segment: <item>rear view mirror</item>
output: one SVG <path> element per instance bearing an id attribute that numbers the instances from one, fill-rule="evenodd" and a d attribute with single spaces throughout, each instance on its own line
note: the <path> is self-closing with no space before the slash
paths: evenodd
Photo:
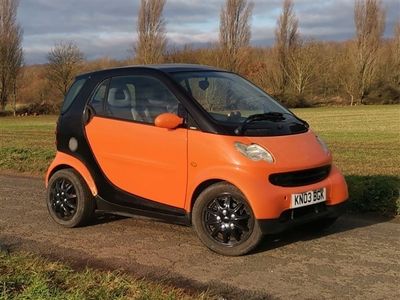
<path id="1" fill-rule="evenodd" d="M 155 120 L 155 126 L 162 128 L 171 129 L 175 129 L 179 126 L 183 124 L 183 118 L 180 117 L 175 114 L 171 113 L 165 113 L 158 115 L 156 119 Z"/>
<path id="2" fill-rule="evenodd" d="M 206 79 L 207 80 L 203 80 L 199 82 L 199 86 L 201 90 L 202 89 L 204 92 L 207 88 L 208 90 L 209 85 L 209 81 Z"/>

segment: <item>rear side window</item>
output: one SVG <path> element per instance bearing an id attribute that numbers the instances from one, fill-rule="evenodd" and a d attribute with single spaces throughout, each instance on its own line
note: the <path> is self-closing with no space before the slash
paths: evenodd
<path id="1" fill-rule="evenodd" d="M 86 81 L 86 79 L 80 79 L 76 81 L 73 84 L 70 88 L 66 96 L 65 97 L 61 111 L 61 113 L 62 113 L 66 112 L 71 105 L 82 88 Z"/>
<path id="2" fill-rule="evenodd" d="M 103 82 L 98 86 L 89 103 L 94 109 L 97 114 L 103 114 L 103 103 L 106 97 L 108 85 L 110 80 L 109 79 Z"/>

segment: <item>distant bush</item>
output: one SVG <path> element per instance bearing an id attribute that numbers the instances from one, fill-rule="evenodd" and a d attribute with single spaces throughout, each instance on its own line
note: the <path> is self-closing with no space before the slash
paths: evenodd
<path id="1" fill-rule="evenodd" d="M 32 103 L 24 106 L 18 109 L 16 113 L 18 115 L 24 115 L 22 116 L 29 115 L 41 115 L 58 114 L 60 110 L 60 106 L 54 103 L 51 103 L 43 102 L 41 103 Z"/>
<path id="2" fill-rule="evenodd" d="M 350 212 L 376 212 L 388 216 L 400 215 L 400 199 L 399 195 L 400 185 L 400 178 L 393 176 L 359 176 L 351 175 L 345 177 L 349 188 L 350 200 L 348 204 L 348 208 Z"/>
<path id="3" fill-rule="evenodd" d="M 312 105 L 311 101 L 307 99 L 303 96 L 292 95 L 288 94 L 283 94 L 285 95 L 279 95 L 273 96 L 277 99 L 284 105 L 289 108 L 307 108 L 312 106 Z"/>
<path id="4" fill-rule="evenodd" d="M 0 111 L 0 117 L 4 117 L 13 115 L 13 112 L 11 111 Z"/>
<path id="5" fill-rule="evenodd" d="M 370 92 L 365 100 L 365 104 L 400 104 L 400 89 L 395 87 L 391 85 L 384 85 L 378 87 L 374 89 Z"/>

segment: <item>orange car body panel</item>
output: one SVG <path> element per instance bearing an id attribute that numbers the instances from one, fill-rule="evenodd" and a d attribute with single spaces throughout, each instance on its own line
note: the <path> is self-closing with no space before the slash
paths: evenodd
<path id="1" fill-rule="evenodd" d="M 82 176 L 89 188 L 93 195 L 94 196 L 98 195 L 98 191 L 92 176 L 87 168 L 81 161 L 74 157 L 65 153 L 58 151 L 53 161 L 47 171 L 45 183 L 47 188 L 49 180 L 54 170 L 61 166 L 66 166 L 70 167 L 74 169 Z"/>
<path id="2" fill-rule="evenodd" d="M 86 127 L 86 133 L 90 146 L 99 165 L 108 180 L 120 189 L 137 196 L 175 207 L 184 208 L 187 180 L 187 138 L 188 130 L 180 128 L 173 130 L 158 127 L 151 125 L 99 117 L 94 117 Z"/>
<path id="3" fill-rule="evenodd" d="M 345 201 L 348 197 L 346 184 L 343 177 L 337 169 L 333 167 L 330 175 L 324 180 L 317 183 L 299 187 L 282 187 L 271 184 L 268 179 L 269 174 L 308 169 L 323 166 L 332 163 L 332 157 L 323 150 L 314 134 L 311 130 L 306 133 L 294 135 L 271 137 L 245 137 L 216 135 L 197 131 L 189 131 L 189 156 L 188 189 L 185 209 L 190 212 L 192 205 L 191 200 L 194 192 L 201 183 L 211 179 L 228 181 L 239 188 L 244 194 L 250 203 L 257 219 L 277 219 L 284 210 L 290 209 L 291 194 L 299 193 L 324 187 L 327 189 L 327 205 L 333 205 Z M 234 142 L 241 142 L 246 144 L 257 143 L 271 152 L 274 158 L 274 162 L 270 163 L 263 161 L 252 161 L 245 157 L 234 148 Z"/>

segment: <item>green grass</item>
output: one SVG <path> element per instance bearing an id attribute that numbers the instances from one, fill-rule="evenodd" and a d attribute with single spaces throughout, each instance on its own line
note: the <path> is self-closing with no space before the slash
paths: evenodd
<path id="1" fill-rule="evenodd" d="M 332 151 L 335 163 L 346 176 L 351 196 L 350 208 L 355 211 L 377 211 L 384 214 L 400 214 L 399 196 L 400 174 L 400 105 L 387 105 L 385 106 L 329 107 L 319 108 L 299 109 L 293 110 L 298 116 L 308 121 L 314 131 L 326 141 Z M 38 117 L 21 117 L 17 118 L 9 117 L 0 118 L 0 170 L 8 170 L 44 174 L 55 153 L 54 136 L 56 116 L 42 116 Z"/>
<path id="2" fill-rule="evenodd" d="M 59 262 L 52 262 L 29 254 L 15 253 L 9 256 L 0 253 L 0 299 L 6 300 L 9 299 L 64 299 L 106 299 L 172 299 L 207 299 L 211 297 L 206 293 L 195 295 L 190 295 L 181 290 L 162 283 L 159 284 L 143 280 L 139 280 L 121 272 L 106 272 L 87 268 L 81 271 L 76 271 L 64 264 Z"/>
<path id="3" fill-rule="evenodd" d="M 54 140 L 55 136 L 54 134 L 57 117 L 53 116 L 42 116 L 38 117 L 6 117 L 0 118 L 0 169 L 5 170 L 10 170 L 22 172 L 37 173 L 44 173 L 54 156 L 56 150 Z"/>
<path id="4" fill-rule="evenodd" d="M 360 106 L 356 107 L 297 109 L 295 113 L 300 117 L 308 121 L 315 132 L 325 140 L 333 154 L 335 163 L 345 175 L 348 184 L 350 197 L 349 210 L 356 212 L 377 212 L 384 215 L 393 215 L 400 214 L 400 199 L 399 195 L 400 183 L 400 105 L 388 105 L 386 106 Z"/>
<path id="5" fill-rule="evenodd" d="M 400 105 L 387 105 L 385 106 L 363 106 L 351 107 L 299 109 L 293 110 L 298 116 L 308 121 L 314 131 L 326 141 L 333 154 L 335 162 L 342 171 L 347 175 L 385 175 L 400 176 Z"/>

